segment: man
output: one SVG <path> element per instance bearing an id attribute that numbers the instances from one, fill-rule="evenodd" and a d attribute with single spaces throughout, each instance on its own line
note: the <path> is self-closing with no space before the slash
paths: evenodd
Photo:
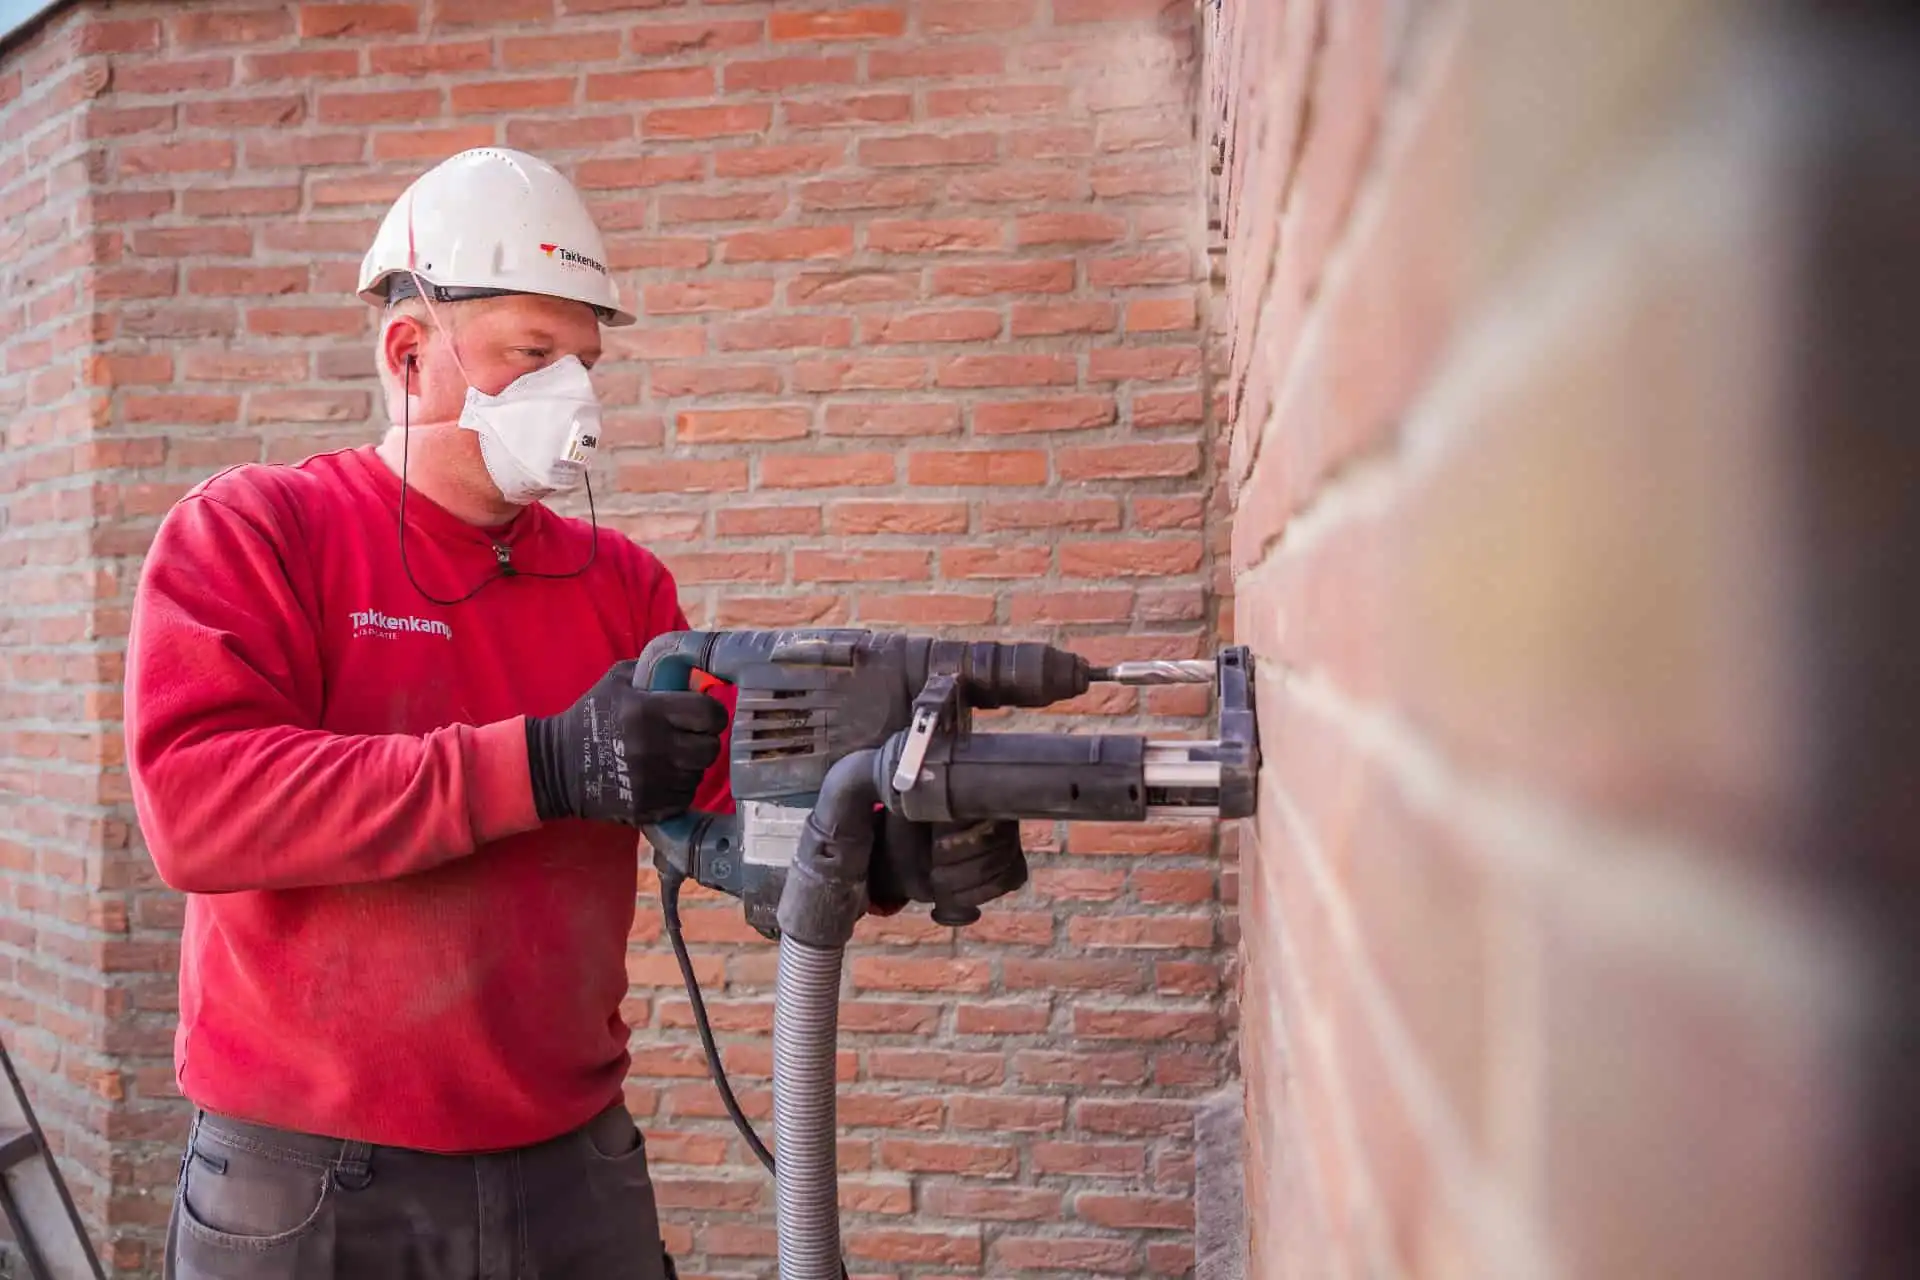
<path id="1" fill-rule="evenodd" d="M 725 809 L 724 705 L 705 694 L 634 691 L 631 661 L 654 635 L 686 626 L 672 578 L 651 553 L 592 523 L 558 516 L 540 500 L 581 485 L 598 440 L 598 408 L 587 373 L 601 354 L 600 326 L 630 324 L 586 204 L 556 169 L 525 153 L 489 148 L 459 154 L 420 177 L 390 210 L 362 267 L 360 296 L 383 309 L 376 356 L 394 427 L 381 442 L 284 465 L 242 465 L 200 484 L 162 522 L 138 590 L 129 654 L 126 721 L 137 814 L 159 875 L 187 895 L 175 1068 L 196 1111 L 173 1206 L 167 1272 L 177 1277 L 661 1280 L 670 1274 L 641 1137 L 621 1102 L 629 1032 L 621 1016 L 641 824 L 697 807 Z"/>

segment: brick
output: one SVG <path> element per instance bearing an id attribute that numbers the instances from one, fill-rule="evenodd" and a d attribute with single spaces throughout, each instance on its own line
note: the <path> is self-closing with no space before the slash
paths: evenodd
<path id="1" fill-rule="evenodd" d="M 705 242 L 688 238 L 649 238 L 638 240 L 621 239 L 609 241 L 607 246 L 608 266 L 612 269 L 663 267 L 683 269 L 705 265 L 709 259 Z M 691 351 L 659 352 L 663 356 L 700 354 L 701 346 L 696 329 Z"/>
<path id="2" fill-rule="evenodd" d="M 1049 294 L 1071 292 L 1076 278 L 1072 261 L 1030 260 L 935 267 L 932 276 L 932 292 L 936 295 L 987 296 L 1002 294 Z"/>
<path id="3" fill-rule="evenodd" d="M 620 467 L 618 479 L 619 488 L 641 493 L 707 493 L 745 490 L 748 486 L 747 460 L 742 459 L 687 460 L 653 459 L 642 465 Z"/>
<path id="4" fill-rule="evenodd" d="M 1011 330 L 1014 337 L 1051 336 L 1076 333 L 1102 333 L 1114 331 L 1117 324 L 1118 308 L 1110 302 L 1066 302 L 1062 303 L 1015 303 L 1012 309 Z"/>
<path id="5" fill-rule="evenodd" d="M 1070 623 L 1106 623 L 1125 622 L 1131 619 L 1134 605 L 1134 594 L 1128 591 L 1051 591 L 1015 596 L 1010 600 L 1010 621 L 1016 626 Z"/>
<path id="6" fill-rule="evenodd" d="M 721 258 L 727 262 L 799 261 L 838 258 L 850 255 L 853 249 L 853 228 L 845 226 L 805 226 L 763 231 L 740 232 L 726 237 L 721 244 Z"/>
<path id="7" fill-rule="evenodd" d="M 932 1215 L 974 1221 L 1045 1221 L 1060 1218 L 1063 1209 L 1062 1194 L 1059 1190 L 1024 1187 L 980 1186 L 962 1183 L 934 1183 L 925 1187 L 922 1198 L 922 1210 Z"/>
<path id="8" fill-rule="evenodd" d="M 1074 1197 L 1074 1215 L 1081 1220 L 1101 1226 L 1124 1229 L 1131 1228 L 1190 1230 L 1194 1224 L 1194 1203 L 1192 1197 L 1171 1196 L 1083 1194 Z"/>
<path id="9" fill-rule="evenodd" d="M 492 125 L 479 125 L 453 128 L 378 132 L 372 136 L 374 160 L 419 160 L 435 162 L 470 148 L 491 145 L 494 141 Z"/>
<path id="10" fill-rule="evenodd" d="M 724 89 L 727 94 L 761 92 L 783 93 L 798 88 L 813 86 L 852 84 L 856 78 L 857 62 L 851 57 L 795 57 L 729 61 L 724 68 Z"/>
<path id="11" fill-rule="evenodd" d="M 999 45 L 987 43 L 967 44 L 941 44 L 913 48 L 875 49 L 868 56 L 868 76 L 875 81 L 894 79 L 925 79 L 943 81 L 966 76 L 997 75 L 1004 70 L 1005 59 L 1003 50 Z"/>
<path id="12" fill-rule="evenodd" d="M 833 625 L 844 622 L 847 616 L 844 600 L 836 596 L 811 596 L 764 598 L 745 597 L 729 593 L 719 601 L 715 614 L 715 625 L 758 627 Z"/>
<path id="13" fill-rule="evenodd" d="M 1088 446 L 1060 449 L 1056 455 L 1057 472 L 1063 480 L 1078 481 L 1097 479 L 1130 479 L 1192 476 L 1200 470 L 1201 460 L 1198 445 L 1191 443 L 1168 443 Z"/>
<path id="14" fill-rule="evenodd" d="M 872 1128 L 939 1131 L 944 1123 L 944 1104 L 940 1098 L 886 1094 L 842 1092 L 837 1101 L 837 1120 L 844 1128 Z"/>
<path id="15" fill-rule="evenodd" d="M 1094 131 L 1088 126 L 1071 125 L 1027 130 L 1007 135 L 1007 150 L 1010 157 L 1023 160 L 1041 161 L 1078 160 L 1093 154 L 1095 142 Z"/>
<path id="16" fill-rule="evenodd" d="M 231 139 L 196 140 L 137 145 L 123 145 L 118 148 L 116 159 L 118 172 L 124 175 L 139 175 L 226 171 L 234 168 L 235 148 Z"/>
<path id="17" fill-rule="evenodd" d="M 1116 420 L 1117 408 L 1113 398 L 1102 396 L 1075 396 L 1032 400 L 987 402 L 976 404 L 972 410 L 972 425 L 975 433 L 989 435 L 1086 430 L 1110 425 Z"/>
<path id="18" fill-rule="evenodd" d="M 1074 1120 L 1083 1132 L 1139 1137 L 1156 1136 L 1184 1136 L 1192 1132 L 1193 1103 L 1184 1100 L 1156 1099 L 1127 1100 L 1084 1098 L 1073 1104 Z"/>
<path id="19" fill-rule="evenodd" d="M 846 1235 L 846 1249 L 849 1256 L 878 1259 L 889 1262 L 918 1263 L 953 1266 L 970 1266 L 980 1262 L 983 1246 L 977 1229 L 943 1233 L 929 1230 L 852 1229 Z"/>
<path id="20" fill-rule="evenodd" d="M 1126 960 L 1062 960 L 1009 957 L 1003 961 L 1003 983 L 1008 990 L 1036 989 L 1043 990 L 1062 989 L 1132 993 L 1145 988 L 1146 977 L 1139 963 Z"/>
<path id="21" fill-rule="evenodd" d="M 1154 332 L 1190 330 L 1197 325 L 1197 312 L 1194 300 L 1190 295 L 1170 298 L 1141 299 L 1129 302 L 1126 312 L 1125 327 L 1128 332 Z"/>
<path id="22" fill-rule="evenodd" d="M 928 992 L 962 991 L 977 992 L 986 991 L 991 981 L 990 969 L 986 961 L 919 959 L 873 956 L 855 956 L 850 964 L 854 989 L 923 991 Z"/>
<path id="23" fill-rule="evenodd" d="M 1133 422 L 1136 427 L 1156 427 L 1194 424 L 1201 422 L 1204 416 L 1204 405 L 1200 391 L 1178 391 L 1174 392 L 1136 392 L 1133 397 Z"/>
<path id="24" fill-rule="evenodd" d="M 245 167 L 250 169 L 271 168 L 304 168 L 357 163 L 362 159 L 366 148 L 366 135 L 362 133 L 348 134 L 298 135 L 254 137 L 247 140 L 244 152 Z"/>
<path id="25" fill-rule="evenodd" d="M 330 124 L 410 123 L 439 116 L 441 109 L 441 91 L 435 89 L 321 93 L 318 98 L 317 120 Z"/>
<path id="26" fill-rule="evenodd" d="M 1018 546 L 1014 547 L 978 547 L 948 548 L 941 553 L 941 575 L 950 580 L 1002 579 L 1042 576 L 1048 571 L 1051 559 L 1051 548 L 1044 546 Z"/>
<path id="27" fill-rule="evenodd" d="M 1120 288 L 1187 283 L 1196 277 L 1189 254 L 1183 251 L 1165 251 L 1124 257 L 1101 257 L 1090 259 L 1087 264 L 1088 283 L 1095 288 Z"/>
<path id="28" fill-rule="evenodd" d="M 775 13 L 769 20 L 768 33 L 774 41 L 825 41 L 856 40 L 897 36 L 904 32 L 906 15 L 898 8 L 855 8 L 804 12 Z"/>
<path id="29" fill-rule="evenodd" d="M 253 239 L 250 230 L 243 226 L 195 226 L 141 229 L 135 231 L 132 238 L 133 255 L 140 257 L 240 256 L 251 253 Z"/>
<path id="30" fill-rule="evenodd" d="M 1102 578 L 1118 576 L 1163 576 L 1196 572 L 1202 563 L 1202 547 L 1198 540 L 1163 538 L 1108 541 L 1079 541 L 1063 543 L 1060 548 L 1061 572 L 1068 577 Z"/>
<path id="31" fill-rule="evenodd" d="M 835 502 L 827 510 L 827 527 L 829 532 L 841 537 L 886 534 L 920 535 L 964 533 L 968 526 L 967 504 L 955 502 L 849 501 Z"/>
<path id="32" fill-rule="evenodd" d="M 1208 916 L 1162 916 L 1077 917 L 1068 922 L 1068 938 L 1075 946 L 1111 948 L 1180 948 L 1203 949 L 1213 945 L 1215 927 Z"/>
<path id="33" fill-rule="evenodd" d="M 1069 103 L 1069 87 L 1054 84 L 1017 85 L 1000 84 L 991 86 L 939 89 L 930 89 L 926 94 L 927 114 L 930 119 L 987 117 L 1019 115 L 1042 115 L 1063 112 Z"/>
<path id="34" fill-rule="evenodd" d="M 1003 1236 L 994 1242 L 992 1256 L 996 1268 L 1019 1270 L 1070 1270 L 1112 1273 L 1131 1273 L 1137 1262 L 1138 1244 L 1125 1240 Z"/>
<path id="35" fill-rule="evenodd" d="M 793 371 L 795 390 L 813 393 L 858 390 L 904 390 L 924 387 L 930 382 L 930 369 L 926 360 L 910 358 L 863 358 L 797 362 Z"/>
<path id="36" fill-rule="evenodd" d="M 1036 1142 L 1030 1148 L 1035 1171 L 1044 1174 L 1119 1177 L 1136 1177 L 1144 1174 L 1146 1166 L 1146 1150 L 1142 1145 L 1128 1143 Z"/>
<path id="37" fill-rule="evenodd" d="M 816 316 L 802 315 L 737 321 L 715 326 L 711 333 L 716 350 L 728 351 L 775 350 L 823 347 L 844 347 L 852 344 L 853 320 L 844 316 Z"/>
<path id="38" fill-rule="evenodd" d="M 649 101 L 707 98 L 713 95 L 716 89 L 714 70 L 707 66 L 689 66 L 588 74 L 583 95 L 586 102 Z M 655 134 L 654 117 L 660 112 L 651 112 L 643 125 L 645 132 Z M 712 136 L 697 134 L 682 134 L 681 136 Z M 712 110 L 704 107 L 688 110 Z"/>
<path id="39" fill-rule="evenodd" d="M 486 70 L 494 65 L 491 41 L 470 41 L 436 41 L 432 44 L 416 45 L 377 44 L 368 48 L 367 57 L 370 68 L 375 74 L 412 75 L 436 72 Z"/>
<path id="40" fill-rule="evenodd" d="M 960 309 L 875 315 L 862 318 L 862 340 L 875 345 L 982 341 L 997 338 L 1003 325 L 998 311 L 975 309 Z"/>
<path id="41" fill-rule="evenodd" d="M 942 592 L 935 594 L 862 595 L 858 603 L 859 618 L 863 623 L 884 626 L 908 626 L 918 628 L 989 624 L 995 619 L 996 603 L 991 595 L 965 595 Z"/>
<path id="42" fill-rule="evenodd" d="M 627 28 L 630 51 L 637 55 L 676 55 L 754 45 L 761 42 L 764 24 L 760 18 L 695 22 L 635 23 Z"/>
<path id="43" fill-rule="evenodd" d="M 658 201 L 658 219 L 663 227 L 682 223 L 705 222 L 764 222 L 776 219 L 785 208 L 785 195 L 776 191 L 754 191 L 716 195 L 702 194 L 673 194 L 661 196 Z"/>
<path id="44" fill-rule="evenodd" d="M 1101 1009 L 1079 1006 L 1074 1011 L 1074 1035 L 1090 1040 L 1111 1039 L 1211 1043 L 1220 1039 L 1219 1017 L 1212 1011 L 1178 1012 L 1160 1009 Z"/>
<path id="45" fill-rule="evenodd" d="M 977 219 L 944 219 L 940 220 L 876 220 L 868 224 L 867 245 L 870 251 L 886 253 L 916 253 L 991 250 L 1002 244 L 1002 225 L 996 221 Z"/>
<path id="46" fill-rule="evenodd" d="M 958 1130 L 986 1130 L 1006 1133 L 1021 1132 L 1056 1132 L 1065 1125 L 1065 1099 L 1058 1097 L 977 1096 L 961 1095 L 950 1098 L 948 1108 L 953 1127 Z"/>
<path id="47" fill-rule="evenodd" d="M 682 443 L 708 443 L 788 440 L 805 437 L 810 432 L 811 410 L 805 406 L 768 406 L 734 409 L 685 410 L 676 419 L 676 439 Z"/>
<path id="48" fill-rule="evenodd" d="M 458 84 L 451 88 L 451 105 L 454 112 L 462 114 L 498 112 L 546 108 L 566 105 L 574 101 L 578 83 L 572 76 L 519 79 L 494 78 L 470 84 Z"/>
<path id="49" fill-rule="evenodd" d="M 1214 895 L 1214 880 L 1212 872 L 1204 869 L 1174 870 L 1143 870 L 1134 872 L 1133 886 L 1137 899 L 1144 903 L 1167 904 L 1195 904 L 1210 901 Z"/>
<path id="50" fill-rule="evenodd" d="M 1065 202 L 1086 199 L 1089 189 L 1085 176 L 1069 167 L 1009 167 L 956 174 L 950 179 L 948 189 L 951 199 L 960 202 L 1031 205 L 1047 202 Z"/>
<path id="51" fill-rule="evenodd" d="M 922 436 L 948 434 L 958 431 L 960 424 L 959 406 L 945 402 L 921 403 L 890 401 L 829 404 L 826 410 L 824 431 L 828 435 L 869 436 Z"/>
<path id="52" fill-rule="evenodd" d="M 506 123 L 505 139 L 508 146 L 539 152 L 592 147 L 625 140 L 636 135 L 636 125 L 632 115 L 588 115 L 570 111 L 564 118 L 511 120 Z M 573 177 L 577 186 L 585 186 L 577 169 Z"/>
<path id="53" fill-rule="evenodd" d="M 923 174 L 887 174 L 878 176 L 849 179 L 825 179 L 802 184 L 799 193 L 802 209 L 830 211 L 889 208 L 931 203 L 939 196 L 938 182 Z"/>
<path id="54" fill-rule="evenodd" d="M 817 534 L 821 526 L 821 513 L 818 507 L 727 507 L 713 512 L 715 534 L 719 537 L 761 537 L 773 535 L 802 536 Z"/>
<path id="55" fill-rule="evenodd" d="M 411 4 L 302 4 L 298 11 L 298 31 L 301 38 L 351 38 L 413 34 L 418 30 L 418 12 Z"/>
<path id="56" fill-rule="evenodd" d="M 677 552 L 666 556 L 667 563 L 678 581 L 684 584 L 747 582 L 764 583 L 781 581 L 784 575 L 784 565 L 776 554 L 768 552 Z"/>
<path id="57" fill-rule="evenodd" d="M 983 531 L 992 532 L 1013 529 L 1070 529 L 1084 532 L 1116 529 L 1120 527 L 1120 506 L 1117 499 L 1097 497 L 1046 501 L 996 502 L 985 505 L 982 514 Z"/>
<path id="58" fill-rule="evenodd" d="M 358 308 L 340 307 L 304 307 L 252 308 L 248 310 L 246 320 L 248 331 L 256 334 L 282 336 L 355 335 L 365 331 L 369 318 L 368 310 L 363 306 Z"/>
<path id="59" fill-rule="evenodd" d="M 835 128 L 848 125 L 904 122 L 911 118 L 913 106 L 912 96 L 904 93 L 872 93 L 817 100 L 784 102 L 780 108 L 787 128 L 799 130 Z"/>
<path id="60" fill-rule="evenodd" d="M 784 488 L 858 487 L 891 484 L 895 478 L 895 459 L 889 454 L 866 453 L 821 455 L 777 454 L 764 455 L 760 460 L 760 486 L 767 489 Z"/>
<path id="61" fill-rule="evenodd" d="M 1199 349 L 1192 347 L 1160 346 L 1146 347 L 1134 346 L 1098 349 L 1089 353 L 1088 378 L 1089 382 L 1140 380 L 1164 380 L 1193 377 L 1199 373 L 1201 360 Z"/>
<path id="62" fill-rule="evenodd" d="M 622 37 L 618 29 L 542 36 L 504 37 L 500 43 L 500 58 L 505 66 L 514 68 L 551 66 L 567 68 L 583 62 L 616 61 L 621 53 Z"/>
<path id="63" fill-rule="evenodd" d="M 1045 1002 L 1022 1004 L 962 1004 L 955 1011 L 954 1029 L 957 1034 L 993 1036 L 1018 1035 L 1036 1035 L 1045 1033 L 1051 1020 L 1051 1009 Z"/>
<path id="64" fill-rule="evenodd" d="M 911 551 L 867 551 L 840 553 L 819 551 L 797 550 L 794 554 L 793 574 L 796 582 L 851 582 L 874 581 L 889 582 L 924 581 L 930 576 L 927 553 Z"/>
<path id="65" fill-rule="evenodd" d="M 932 486 L 987 486 L 1044 484 L 1047 479 L 1047 457 L 1040 451 L 973 451 L 912 454 L 907 455 L 907 477 L 910 484 Z"/>
<path id="66" fill-rule="evenodd" d="M 787 145 L 734 148 L 717 152 L 713 156 L 715 176 L 721 178 L 771 177 L 814 172 L 831 167 L 842 158 L 842 149 L 834 146 Z"/>
<path id="67" fill-rule="evenodd" d="M 171 16 L 169 26 L 173 42 L 181 48 L 199 48 L 219 45 L 264 43 L 284 37 L 294 30 L 294 16 L 284 8 L 262 8 L 250 10 L 199 12 L 189 12 Z"/>
<path id="68" fill-rule="evenodd" d="M 999 137 L 986 133 L 945 135 L 924 134 L 862 139 L 857 148 L 861 164 L 879 168 L 961 165 L 986 163 L 998 158 Z"/>
<path id="69" fill-rule="evenodd" d="M 301 96 L 270 96 L 266 97 L 221 99 L 202 102 L 188 102 L 182 108 L 182 120 L 185 125 L 218 129 L 298 124 L 305 116 L 305 98 Z"/>
<path id="70" fill-rule="evenodd" d="M 702 158 L 694 155 L 661 155 L 586 161 L 579 166 L 574 180 L 582 190 L 601 190 L 642 188 L 679 182 L 699 181 L 704 175 Z M 602 221 L 615 226 L 614 220 L 603 216 Z"/>
<path id="71" fill-rule="evenodd" d="M 716 365 L 662 363 L 651 364 L 647 370 L 652 396 L 658 400 L 684 397 L 775 393 L 781 389 L 781 371 L 776 365 L 755 363 L 740 363 Z"/>
<path id="72" fill-rule="evenodd" d="M 966 355 L 947 359 L 936 368 L 937 385 L 960 388 L 1054 385 L 1068 385 L 1077 381 L 1077 366 L 1073 357 L 1058 355 Z"/>
<path id="73" fill-rule="evenodd" d="M 1019 1148 L 973 1142 L 949 1142 L 885 1138 L 879 1144 L 879 1158 L 883 1167 L 903 1172 L 914 1173 L 968 1175 L 976 1177 L 1011 1177 L 1017 1175 L 1019 1164 Z"/>

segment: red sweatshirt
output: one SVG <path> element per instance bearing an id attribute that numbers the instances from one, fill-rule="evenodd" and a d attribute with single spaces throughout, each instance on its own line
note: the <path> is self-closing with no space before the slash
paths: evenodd
<path id="1" fill-rule="evenodd" d="M 298 1131 L 439 1151 L 489 1150 L 543 1140 L 578 1124 L 618 1097 L 628 1065 L 625 961 L 643 842 L 632 828 L 536 818 L 527 770 L 523 716 L 556 713 L 657 634 L 686 627 L 670 575 L 651 554 L 606 529 L 586 573 L 561 580 L 509 577 L 448 608 L 428 602 L 403 570 L 397 530 L 401 484 L 370 447 L 283 466 L 240 466 L 197 487 L 167 515 L 145 564 L 130 635 L 126 722 L 137 816 L 160 877 L 189 894 L 182 947 L 176 1064 L 181 1090 L 201 1107 Z M 410 491 L 407 500 L 406 564 L 424 591 L 453 600 L 497 569 L 502 547 L 516 569 L 566 573 L 587 560 L 590 526 L 533 505 L 502 530 L 476 529 Z M 703 809 L 729 808 L 719 764 L 696 802 Z"/>

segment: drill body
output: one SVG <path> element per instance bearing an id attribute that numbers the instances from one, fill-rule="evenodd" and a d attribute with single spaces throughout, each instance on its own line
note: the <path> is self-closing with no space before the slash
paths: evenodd
<path id="1" fill-rule="evenodd" d="M 695 814 L 647 832 L 663 869 L 741 899 L 750 924 L 769 938 L 778 936 L 774 914 L 805 819 L 833 765 L 855 752 L 872 750 L 880 803 L 876 872 L 908 900 L 932 902 L 936 921 L 961 925 L 979 917 L 976 906 L 941 902 L 929 870 L 936 856 L 955 842 L 1014 841 L 1020 819 L 1136 821 L 1159 815 L 1237 817 L 1251 811 L 1252 777 L 1258 763 L 1245 649 L 1226 649 L 1213 664 L 1146 663 L 1102 670 L 1064 649 L 1036 642 L 962 642 L 855 628 L 672 633 L 649 645 L 636 669 L 636 684 L 667 689 L 723 680 L 738 691 L 728 759 L 735 814 Z M 1170 673 L 1185 680 L 1212 675 L 1219 687 L 1222 725 L 1233 731 L 1220 740 L 1156 742 L 1139 735 L 975 732 L 973 709 L 1048 706 L 1083 694 L 1097 682 L 1159 683 Z"/>

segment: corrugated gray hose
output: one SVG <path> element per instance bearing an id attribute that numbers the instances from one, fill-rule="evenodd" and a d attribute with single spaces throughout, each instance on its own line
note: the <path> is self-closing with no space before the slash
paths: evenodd
<path id="1" fill-rule="evenodd" d="M 867 750 L 843 758 L 828 772 L 795 854 L 779 904 L 780 939 L 774 1014 L 773 1067 L 778 1255 L 780 1280 L 839 1280 L 843 1276 L 837 1181 L 837 1119 L 835 1067 L 839 986 L 845 947 L 867 905 L 867 881 L 879 788 L 874 771 L 880 752 Z"/>
<path id="2" fill-rule="evenodd" d="M 837 1130 L 835 1057 L 842 948 L 825 949 L 784 937 L 779 946 L 773 1042 L 773 1067 L 778 1249 L 781 1280 L 840 1280 L 842 1255 L 837 1197 Z"/>

